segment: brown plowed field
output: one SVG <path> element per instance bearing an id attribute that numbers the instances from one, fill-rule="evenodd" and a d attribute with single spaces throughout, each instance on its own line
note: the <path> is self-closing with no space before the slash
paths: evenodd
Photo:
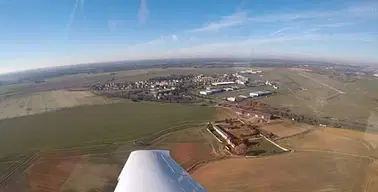
<path id="1" fill-rule="evenodd" d="M 72 157 L 74 158 L 56 159 L 43 159 L 34 164 L 26 173 L 29 179 L 29 184 L 31 191 L 60 191 L 61 187 L 75 169 L 78 162 L 80 161 L 81 157 Z"/>
<path id="2" fill-rule="evenodd" d="M 368 178 L 366 183 L 365 190 L 367 192 L 373 192 L 377 191 L 378 187 L 378 160 L 375 160 L 370 166 L 370 173 L 369 171 L 370 176 Z"/>
<path id="3" fill-rule="evenodd" d="M 272 156 L 264 158 L 246 159 L 242 158 L 228 159 L 205 165 L 191 175 L 210 192 L 213 191 L 219 192 L 228 191 L 276 191 L 282 192 L 287 191 L 296 191 L 300 192 L 305 191 L 363 191 L 367 176 L 370 159 L 357 157 L 352 157 L 319 152 L 296 152 L 282 155 Z"/>
<path id="4" fill-rule="evenodd" d="M 154 142 L 151 149 L 160 149 L 169 150 L 172 157 L 181 165 L 185 168 L 188 168 L 194 165 L 195 163 L 211 159 L 217 156 L 222 156 L 216 152 L 219 147 L 219 143 L 213 142 L 215 141 L 212 137 L 202 126 L 198 128 L 191 128 L 170 133 L 159 139 Z"/>
<path id="5" fill-rule="evenodd" d="M 88 161 L 82 161 L 81 163 L 77 164 L 76 168 L 71 172 L 70 176 L 66 179 L 65 183 L 61 187 L 61 191 L 84 191 L 82 192 L 91 191 L 114 191 L 112 190 L 106 190 L 109 188 L 114 188 L 115 184 L 117 183 L 117 179 L 120 172 L 121 167 L 118 165 L 106 163 L 92 163 Z"/>

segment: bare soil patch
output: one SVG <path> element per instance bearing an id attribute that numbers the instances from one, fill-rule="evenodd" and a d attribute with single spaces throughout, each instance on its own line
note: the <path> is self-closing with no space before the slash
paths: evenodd
<path id="1" fill-rule="evenodd" d="M 53 192 L 56 191 L 60 191 L 61 187 L 76 168 L 77 163 L 81 160 L 81 157 L 71 157 L 69 158 L 60 159 L 54 158 L 48 158 L 42 159 L 36 162 L 26 173 L 29 180 L 29 184 L 31 191 L 49 191 Z"/>
<path id="2" fill-rule="evenodd" d="M 365 191 L 368 192 L 373 192 L 377 191 L 378 187 L 378 162 L 376 159 L 375 161 L 371 163 L 369 173 L 370 176 L 368 178 L 366 182 Z"/>
<path id="3" fill-rule="evenodd" d="M 218 151 L 220 144 L 216 142 L 209 133 L 205 129 L 205 127 L 195 127 L 170 133 L 159 139 L 154 142 L 148 149 L 158 149 L 169 150 L 173 158 L 181 165 L 185 168 L 188 168 L 199 162 L 211 159 L 218 156 L 222 156 L 223 154 L 218 153 Z"/>
<path id="4" fill-rule="evenodd" d="M 196 151 L 196 147 L 194 144 L 188 143 L 178 143 L 180 144 L 176 144 L 174 149 L 171 154 L 178 162 L 183 163 L 190 161 L 191 158 L 194 157 Z"/>
<path id="5" fill-rule="evenodd" d="M 108 191 L 109 188 L 114 188 L 114 186 L 117 182 L 117 178 L 120 172 L 120 166 L 115 164 L 92 163 L 86 160 L 77 164 L 75 168 L 71 173 L 64 184 L 61 188 L 61 191 L 70 191 L 85 192 L 93 190 L 94 191 Z"/>

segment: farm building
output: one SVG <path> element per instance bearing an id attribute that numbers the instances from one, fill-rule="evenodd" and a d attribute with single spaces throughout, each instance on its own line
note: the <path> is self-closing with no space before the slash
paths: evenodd
<path id="1" fill-rule="evenodd" d="M 233 147 L 237 146 L 232 142 L 232 139 L 230 135 L 224 131 L 221 127 L 214 125 L 213 126 L 214 130 L 226 140 L 228 144 L 232 146 Z"/>

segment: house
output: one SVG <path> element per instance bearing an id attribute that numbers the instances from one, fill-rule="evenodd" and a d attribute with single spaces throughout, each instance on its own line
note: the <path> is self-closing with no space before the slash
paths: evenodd
<path id="1" fill-rule="evenodd" d="M 232 146 L 234 148 L 236 146 L 232 141 L 232 137 L 227 133 L 220 127 L 219 126 L 213 125 L 214 130 L 224 139 L 226 140 L 228 144 Z"/>

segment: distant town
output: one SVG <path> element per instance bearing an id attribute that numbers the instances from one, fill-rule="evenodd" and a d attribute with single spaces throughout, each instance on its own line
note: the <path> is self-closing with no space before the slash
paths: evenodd
<path id="1" fill-rule="evenodd" d="M 97 93 L 112 97 L 120 97 L 135 100 L 133 101 L 139 100 L 162 101 L 188 103 L 186 102 L 199 102 L 205 99 L 212 99 L 209 96 L 224 92 L 230 92 L 255 87 L 267 88 L 267 90 L 252 91 L 247 94 L 236 94 L 221 99 L 232 102 L 237 102 L 249 98 L 255 98 L 272 95 L 279 89 L 279 83 L 261 80 L 252 80 L 246 75 L 253 76 L 262 76 L 263 70 L 244 70 L 234 73 L 227 73 L 209 76 L 203 74 L 193 75 L 175 75 L 155 77 L 145 81 L 123 82 L 125 83 L 113 82 L 108 82 L 104 84 L 95 85 L 91 87 L 91 90 Z"/>

